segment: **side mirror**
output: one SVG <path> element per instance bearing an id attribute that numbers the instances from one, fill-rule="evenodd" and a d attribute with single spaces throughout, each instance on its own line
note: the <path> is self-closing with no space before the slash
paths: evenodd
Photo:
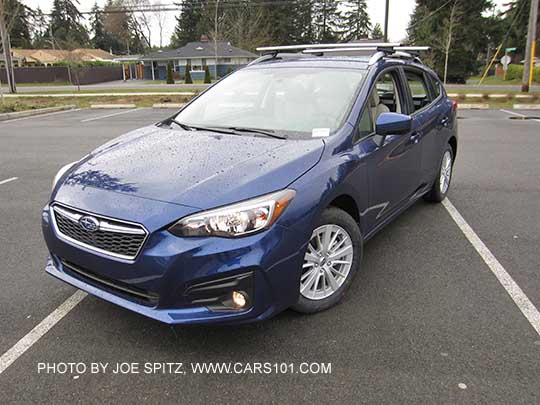
<path id="1" fill-rule="evenodd" d="M 380 114 L 376 122 L 376 133 L 379 135 L 400 135 L 408 132 L 411 130 L 412 120 L 410 116 L 402 114 L 389 112 Z"/>

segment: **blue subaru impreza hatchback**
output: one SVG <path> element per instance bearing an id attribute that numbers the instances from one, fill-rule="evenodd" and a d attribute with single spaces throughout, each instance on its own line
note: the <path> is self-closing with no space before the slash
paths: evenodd
<path id="1" fill-rule="evenodd" d="M 166 323 L 239 323 L 266 319 L 290 307 L 305 314 L 324 310 L 338 303 L 361 268 L 363 243 L 421 197 L 439 203 L 448 193 L 457 146 L 456 105 L 448 99 L 439 78 L 407 48 L 381 43 L 370 57 L 338 55 L 341 48 L 327 45 L 265 48 L 269 53 L 225 78 L 194 99 L 171 118 L 116 138 L 78 161 L 60 169 L 54 181 L 52 197 L 42 212 L 43 232 L 50 254 L 45 271 L 80 289 L 128 309 Z M 370 51 L 360 45 L 347 51 Z"/>

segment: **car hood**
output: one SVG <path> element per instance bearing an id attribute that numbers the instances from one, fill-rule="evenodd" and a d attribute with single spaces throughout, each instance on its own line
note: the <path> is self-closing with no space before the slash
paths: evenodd
<path id="1" fill-rule="evenodd" d="M 211 132 L 170 130 L 153 126 L 133 131 L 102 146 L 74 166 L 64 178 L 59 193 L 70 194 L 78 189 L 94 188 L 203 209 L 219 206 L 272 192 L 286 187 L 316 164 L 322 155 L 325 143 L 321 140 L 282 140 L 256 136 L 219 134 Z"/>

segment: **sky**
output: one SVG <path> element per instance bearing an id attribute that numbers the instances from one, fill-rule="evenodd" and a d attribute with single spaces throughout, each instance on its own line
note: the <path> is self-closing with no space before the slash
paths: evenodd
<path id="1" fill-rule="evenodd" d="M 390 0 L 389 37 L 390 41 L 398 42 L 406 37 L 406 30 L 411 14 L 414 9 L 415 0 Z M 369 14 L 373 25 L 378 23 L 384 28 L 385 4 L 385 0 L 367 0 Z M 22 0 L 23 3 L 33 8 L 40 7 L 44 13 L 50 12 L 52 6 L 53 0 Z M 166 27 L 164 31 L 164 42 L 167 43 L 174 29 L 176 12 L 167 12 Z M 96 0 L 79 0 L 79 10 L 84 11 L 90 11 Z M 493 1 L 499 8 L 509 0 L 495 0 Z M 102 6 L 107 0 L 97 0 L 98 5 Z M 172 4 L 174 1 L 162 0 L 162 4 Z M 159 40 L 155 34 L 151 42 Z M 441 0 L 441 4 L 445 3 Z M 152 45 L 159 45 L 155 43 Z"/>

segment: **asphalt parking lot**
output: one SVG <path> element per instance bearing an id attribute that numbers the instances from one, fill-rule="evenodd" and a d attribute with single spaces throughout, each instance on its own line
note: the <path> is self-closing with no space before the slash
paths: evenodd
<path id="1" fill-rule="evenodd" d="M 288 311 L 267 322 L 237 327 L 168 327 L 88 295 L 42 336 L 33 336 L 32 343 L 1 371 L 6 358 L 0 358 L 0 403 L 55 402 L 131 403 L 146 401 L 154 403 L 245 402 L 343 402 L 504 403 L 540 403 L 540 324 L 534 322 L 540 303 L 540 120 L 520 119 L 519 114 L 532 116 L 534 112 L 460 111 L 460 141 L 450 198 L 451 203 L 498 262 L 486 263 L 464 228 L 459 226 L 444 206 L 419 202 L 370 241 L 366 247 L 363 271 L 357 276 L 343 304 L 311 317 Z M 140 109 L 132 111 L 79 110 L 0 123 L 0 356 L 8 351 L 75 293 L 74 289 L 44 274 L 46 252 L 40 230 L 41 207 L 46 203 L 54 174 L 63 164 L 76 160 L 104 142 L 131 129 L 147 125 L 171 113 L 165 110 Z M 331 373 L 212 374 L 192 372 L 191 362 L 257 363 L 331 363 Z M 149 374 L 79 373 L 46 373 L 38 371 L 39 363 L 82 363 L 140 363 L 183 363 L 182 374 L 156 372 Z M 495 277 L 499 265 L 515 283 L 509 284 Z M 521 311 L 532 306 L 528 320 Z"/>

